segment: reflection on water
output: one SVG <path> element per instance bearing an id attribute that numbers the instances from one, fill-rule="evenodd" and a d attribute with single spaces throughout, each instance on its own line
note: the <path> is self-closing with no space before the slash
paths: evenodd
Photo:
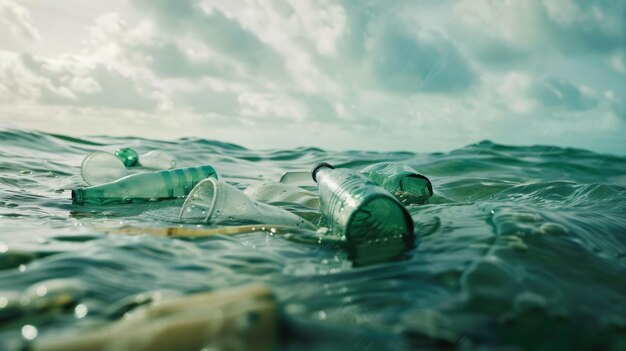
<path id="1" fill-rule="evenodd" d="M 128 314 L 157 302 L 259 283 L 270 287 L 281 312 L 281 327 L 294 333 L 293 343 L 281 343 L 281 349 L 308 350 L 350 350 L 340 339 L 353 334 L 356 345 L 388 341 L 389 349 L 415 348 L 430 349 L 626 349 L 626 192 L 626 158 L 547 146 L 513 147 L 483 142 L 444 154 L 333 152 L 310 148 L 257 151 L 200 139 L 183 139 L 173 142 L 104 137 L 79 139 L 32 132 L 0 131 L 0 313 L 0 350 L 17 350 L 23 343 L 75 331 L 87 333 L 119 322 Z M 283 172 L 305 170 L 321 160 L 358 169 L 379 161 L 402 162 L 429 177 L 436 193 L 427 204 L 407 207 L 415 224 L 416 242 L 406 249 L 394 241 L 352 248 L 336 238 L 309 230 L 272 230 L 257 228 L 241 232 L 191 236 L 150 235 L 171 228 L 199 233 L 216 227 L 181 224 L 177 219 L 182 200 L 104 206 L 72 205 L 68 188 L 83 185 L 78 170 L 83 157 L 93 151 L 110 151 L 130 144 L 141 153 L 159 148 L 176 156 L 181 167 L 202 164 L 213 164 L 222 179 L 241 189 L 260 182 L 276 181 Z M 301 204 L 277 202 L 279 206 L 303 217 L 318 227 L 326 224 L 317 211 Z M 306 325 L 319 336 L 319 344 L 295 342 L 314 339 L 297 327 Z M 111 228 L 126 230 L 122 235 Z"/>

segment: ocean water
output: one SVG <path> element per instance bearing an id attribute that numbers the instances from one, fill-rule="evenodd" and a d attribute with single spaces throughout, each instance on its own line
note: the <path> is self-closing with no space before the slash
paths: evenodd
<path id="1" fill-rule="evenodd" d="M 390 349 L 494 350 L 626 350 L 626 157 L 598 154 L 583 150 L 550 146 L 514 147 L 483 141 L 448 153 L 329 151 L 318 148 L 251 150 L 231 144 L 201 139 L 163 141 L 134 138 L 100 137 L 79 138 L 25 131 L 7 130 L 0 132 L 0 350 L 15 350 L 27 339 L 39 340 L 63 332 L 96 328 L 117 320 L 156 292 L 176 296 L 255 283 L 270 285 L 285 315 L 321 327 L 313 330 L 321 341 L 335 327 L 379 336 Z M 415 225 L 416 243 L 398 260 L 358 266 L 343 248 L 297 239 L 312 234 L 301 231 L 279 236 L 263 231 L 227 236 L 221 235 L 190 239 L 106 233 L 102 226 L 176 227 L 181 199 L 139 205 L 129 204 L 95 206 L 71 204 L 69 188 L 84 185 L 78 169 L 83 158 L 92 151 L 113 151 L 121 147 L 133 147 L 141 153 L 158 148 L 176 155 L 180 166 L 211 164 L 222 178 L 241 188 L 260 181 L 277 180 L 283 172 L 305 170 L 321 160 L 357 170 L 379 161 L 403 162 L 431 178 L 435 193 L 429 204 L 409 207 Z M 314 343 L 298 345 L 299 350 L 317 350 L 322 348 Z M 355 340 L 353 349 L 367 349 L 368 345 Z M 287 204 L 279 205 L 293 211 L 300 210 Z M 333 350 L 332 342 L 323 349 Z"/>

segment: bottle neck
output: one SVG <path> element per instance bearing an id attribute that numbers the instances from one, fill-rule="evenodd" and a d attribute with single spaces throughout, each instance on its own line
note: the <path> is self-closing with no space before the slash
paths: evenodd
<path id="1" fill-rule="evenodd" d="M 320 180 L 331 171 L 333 170 L 332 168 L 328 167 L 320 167 L 316 172 L 316 179 L 319 184 L 319 182 Z"/>
<path id="2" fill-rule="evenodd" d="M 316 164 L 313 168 L 311 173 L 313 180 L 318 183 L 318 174 L 322 172 L 323 171 L 327 171 L 335 168 L 330 164 L 326 162 Z"/>

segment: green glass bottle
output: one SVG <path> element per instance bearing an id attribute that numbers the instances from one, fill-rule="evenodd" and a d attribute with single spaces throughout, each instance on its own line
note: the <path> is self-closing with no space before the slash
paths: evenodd
<path id="1" fill-rule="evenodd" d="M 141 155 L 138 154 L 138 152 L 131 148 L 122 148 L 115 151 L 115 156 L 127 167 L 132 167 L 139 166 L 147 168 L 160 169 L 172 169 L 176 167 L 177 161 L 175 157 L 166 151 L 160 150 L 153 150 Z"/>
<path id="2" fill-rule="evenodd" d="M 138 153 L 133 149 L 131 148 L 122 148 L 115 151 L 115 156 L 122 161 L 123 165 L 127 167 L 132 167 L 136 165 L 137 165 L 139 157 Z"/>
<path id="3" fill-rule="evenodd" d="M 185 196 L 201 181 L 206 178 L 211 177 L 217 179 L 217 174 L 212 166 L 204 166 L 183 168 L 153 172 L 140 173 L 127 176 L 112 182 L 95 186 L 82 188 L 76 188 L 72 190 L 72 199 L 74 203 L 85 203 L 102 204 L 116 202 L 148 201 L 150 200 L 174 198 Z"/>
<path id="4" fill-rule="evenodd" d="M 313 180 L 317 182 L 319 187 L 320 211 L 328 218 L 330 230 L 335 233 L 344 236 L 347 241 L 359 245 L 365 243 L 374 243 L 402 239 L 408 246 L 413 240 L 413 222 L 408 212 L 400 202 L 387 191 L 355 171 L 348 169 L 336 169 L 328 163 L 322 163 L 315 166 L 312 171 Z"/>
<path id="5" fill-rule="evenodd" d="M 405 205 L 416 204 L 425 204 L 433 194 L 432 184 L 429 179 L 412 168 L 404 164 L 396 163 L 378 163 L 367 167 L 360 172 L 375 183 L 381 186 L 390 192 Z"/>

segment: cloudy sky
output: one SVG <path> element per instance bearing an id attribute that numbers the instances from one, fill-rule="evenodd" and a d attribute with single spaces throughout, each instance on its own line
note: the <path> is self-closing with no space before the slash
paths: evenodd
<path id="1" fill-rule="evenodd" d="M 621 154 L 626 153 L 626 2 L 618 0 L 538 0 L 534 1 L 490 0 L 355 1 L 347 0 L 153 0 L 0 0 L 0 127 L 33 129 L 73 135 L 111 134 L 170 139 L 185 136 L 222 140 L 256 148 L 284 148 L 302 145 L 334 149 L 444 151 L 485 139 L 508 144 L 555 144 Z"/>

